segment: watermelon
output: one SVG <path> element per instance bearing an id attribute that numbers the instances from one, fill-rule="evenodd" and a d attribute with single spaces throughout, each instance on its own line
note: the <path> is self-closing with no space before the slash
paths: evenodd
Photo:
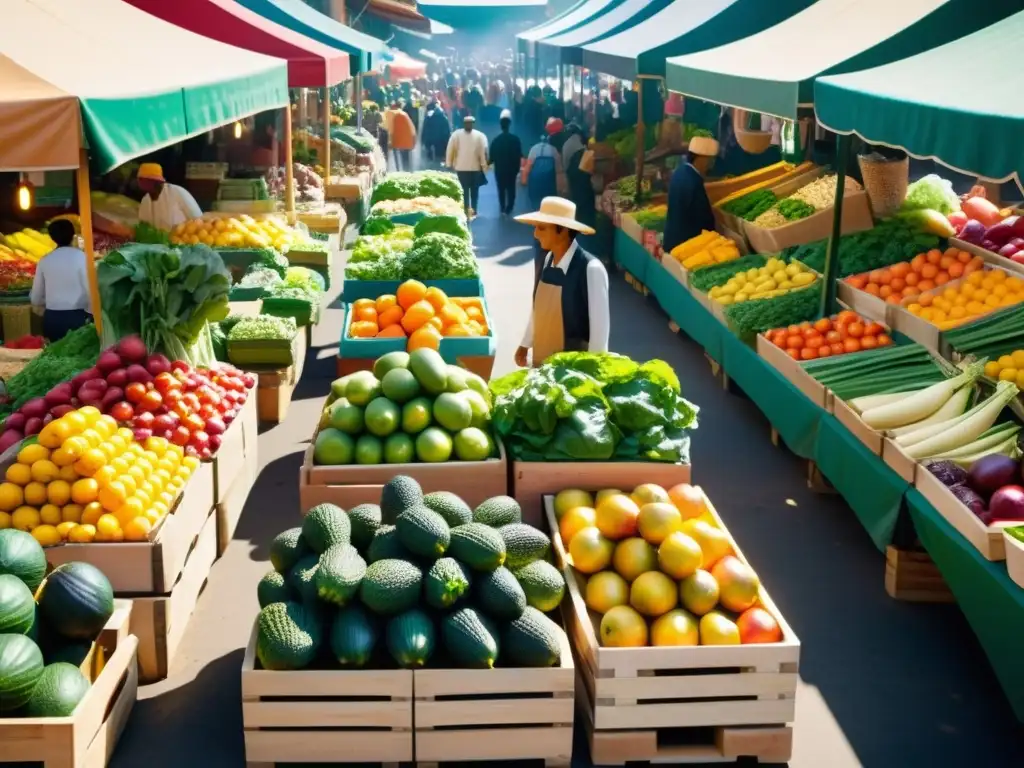
<path id="1" fill-rule="evenodd" d="M 25 717 L 66 717 L 71 715 L 88 692 L 90 684 L 79 668 L 68 663 L 58 662 L 49 665 L 44 668 L 25 706 L 24 713 Z"/>
<path id="2" fill-rule="evenodd" d="M 59 566 L 44 580 L 38 595 L 38 602 L 40 610 L 48 625 L 61 636 L 73 640 L 94 640 L 115 610 L 112 586 L 100 570 L 89 564 L 81 562 L 71 562 Z"/>
<path id="3" fill-rule="evenodd" d="M 37 645 L 25 635 L 6 634 L 0 636 L 0 716 L 11 713 L 25 705 L 31 696 L 33 690 L 44 669 L 43 655 Z"/>
<path id="4" fill-rule="evenodd" d="M 36 605 L 32 593 L 22 580 L 11 574 L 0 574 L 0 634 L 29 634 L 35 623 L 35 613 Z"/>
<path id="5" fill-rule="evenodd" d="M 0 574 L 10 574 L 16 576 L 24 582 L 34 594 L 46 574 L 47 562 L 43 548 L 31 534 L 10 528 L 0 530 Z"/>

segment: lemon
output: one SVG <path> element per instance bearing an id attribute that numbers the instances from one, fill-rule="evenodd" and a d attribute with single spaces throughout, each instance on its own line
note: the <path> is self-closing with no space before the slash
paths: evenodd
<path id="1" fill-rule="evenodd" d="M 61 480 L 54 480 L 47 485 L 47 495 L 49 503 L 59 507 L 68 503 L 71 498 L 71 486 L 68 482 Z"/>
<path id="2" fill-rule="evenodd" d="M 130 541 L 146 541 L 153 527 L 151 522 L 145 517 L 141 515 L 132 519 L 125 525 L 123 529 L 125 540 Z"/>
<path id="3" fill-rule="evenodd" d="M 45 504 L 40 509 L 40 522 L 45 525 L 55 526 L 63 522 L 62 513 L 60 507 L 52 504 Z"/>
<path id="4" fill-rule="evenodd" d="M 658 563 L 661 570 L 674 579 L 681 580 L 686 578 L 700 568 L 703 562 L 703 553 L 697 541 L 688 535 L 680 531 L 676 531 L 665 538 L 658 549 Z"/>
<path id="5" fill-rule="evenodd" d="M 93 524 L 81 524 L 74 527 L 68 534 L 68 541 L 75 543 L 89 543 L 94 541 L 97 532 Z"/>
<path id="6" fill-rule="evenodd" d="M 31 466 L 32 479 L 37 482 L 45 484 L 49 483 L 57 478 L 59 470 L 56 464 L 48 459 L 44 459 L 34 462 Z"/>
<path id="7" fill-rule="evenodd" d="M 5 474 L 5 479 L 9 482 L 21 486 L 27 485 L 31 480 L 31 470 L 30 466 L 20 463 L 13 463 L 8 468 Z"/>
<path id="8" fill-rule="evenodd" d="M 80 476 L 73 466 L 68 466 L 66 467 L 61 467 L 58 477 L 61 480 L 69 484 L 72 484 L 82 477 Z"/>
<path id="9" fill-rule="evenodd" d="M 78 525 L 77 522 L 67 521 L 61 523 L 57 526 L 57 530 L 60 535 L 62 540 L 67 541 L 70 532 Z"/>
<path id="10" fill-rule="evenodd" d="M 119 528 L 111 534 L 104 534 L 97 531 L 94 541 L 106 543 L 113 542 L 120 542 L 124 541 L 124 535 L 122 530 Z"/>
<path id="11" fill-rule="evenodd" d="M 19 452 L 17 456 L 17 462 L 30 466 L 38 461 L 48 459 L 50 455 L 50 451 L 45 447 L 37 443 L 23 447 Z"/>
<path id="12" fill-rule="evenodd" d="M 10 513 L 6 512 L 0 512 L 0 531 L 12 527 L 12 517 Z"/>
<path id="13" fill-rule="evenodd" d="M 632 584 L 630 590 L 630 605 L 640 613 L 650 617 L 659 617 L 676 607 L 679 597 L 677 584 L 666 575 L 658 571 L 650 571 L 640 575 Z"/>
<path id="14" fill-rule="evenodd" d="M 25 503 L 37 507 L 47 503 L 47 499 L 46 486 L 39 482 L 31 482 L 25 487 L 24 492 Z"/>
<path id="15" fill-rule="evenodd" d="M 22 487 L 11 482 L 5 482 L 0 485 L 0 511 L 11 512 L 24 503 L 24 493 Z"/>
<path id="16" fill-rule="evenodd" d="M 114 514 L 102 514 L 96 524 L 97 534 L 107 536 L 121 530 L 120 522 Z"/>
<path id="17" fill-rule="evenodd" d="M 62 521 L 78 524 L 81 520 L 84 508 L 82 505 L 76 504 L 66 504 L 62 510 Z"/>
<path id="18" fill-rule="evenodd" d="M 81 517 L 81 524 L 95 525 L 99 519 L 105 512 L 102 506 L 97 502 L 92 502 L 84 506 Z"/>
<path id="19" fill-rule="evenodd" d="M 38 509 L 28 505 L 18 507 L 12 514 L 12 527 L 24 531 L 29 531 L 40 524 L 40 515 Z"/>
<path id="20" fill-rule="evenodd" d="M 86 505 L 92 502 L 96 501 L 99 489 L 99 485 L 96 479 L 92 478 L 83 478 L 76 481 L 71 487 L 71 498 L 75 504 Z"/>
<path id="21" fill-rule="evenodd" d="M 35 527 L 31 532 L 32 536 L 36 539 L 39 544 L 44 547 L 51 546 L 61 543 L 62 539 L 60 533 L 54 525 L 45 524 Z"/>
<path id="22" fill-rule="evenodd" d="M 629 584 L 618 574 L 611 571 L 604 571 L 592 575 L 587 582 L 585 592 L 585 601 L 588 608 L 602 615 L 616 606 L 629 604 Z"/>

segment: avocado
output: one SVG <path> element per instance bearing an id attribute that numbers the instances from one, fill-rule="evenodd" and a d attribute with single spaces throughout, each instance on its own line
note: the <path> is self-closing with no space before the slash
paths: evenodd
<path id="1" fill-rule="evenodd" d="M 427 348 L 420 348 L 410 353 L 409 368 L 415 376 L 423 389 L 429 394 L 438 395 L 446 391 L 448 374 L 447 365 L 438 351 Z"/>
<path id="2" fill-rule="evenodd" d="M 305 668 L 313 661 L 321 643 L 322 635 L 318 613 L 309 607 L 293 602 L 279 603 L 270 604 L 261 610 L 258 618 L 257 655 L 263 668 L 269 670 L 296 670 Z"/>
<path id="3" fill-rule="evenodd" d="M 374 363 L 372 370 L 374 376 L 378 379 L 382 381 L 391 370 L 408 369 L 409 365 L 410 357 L 409 353 L 402 351 L 395 351 L 386 354 L 378 358 Z"/>
<path id="4" fill-rule="evenodd" d="M 394 524 L 398 516 L 407 509 L 420 505 L 423 499 L 423 492 L 418 482 L 412 478 L 404 475 L 397 475 L 384 485 L 381 496 L 381 503 L 382 521 L 389 524 Z"/>
<path id="5" fill-rule="evenodd" d="M 460 525 L 472 522 L 472 510 L 463 500 L 453 493 L 444 491 L 427 494 L 423 500 L 423 505 L 441 515 L 451 528 Z"/>
<path id="6" fill-rule="evenodd" d="M 343 606 L 348 604 L 356 594 L 367 568 L 366 563 L 355 548 L 349 544 L 336 544 L 321 555 L 315 577 L 315 583 L 318 597 L 326 602 Z"/>
<path id="7" fill-rule="evenodd" d="M 348 517 L 344 510 L 332 504 L 324 503 L 316 506 L 309 510 L 303 521 L 302 530 L 303 538 L 315 554 L 321 554 L 333 545 L 340 544 L 349 544 L 351 537 L 351 525 Z"/>
<path id="8" fill-rule="evenodd" d="M 399 540 L 414 555 L 433 559 L 442 556 L 448 548 L 450 537 L 449 527 L 442 516 L 422 505 L 404 511 L 395 522 Z"/>
<path id="9" fill-rule="evenodd" d="M 521 506 L 515 500 L 507 496 L 499 496 L 488 499 L 477 506 L 473 513 L 474 522 L 482 523 L 489 526 L 497 528 L 507 524 L 521 522 L 522 518 Z"/>
<path id="10" fill-rule="evenodd" d="M 497 531 L 481 523 L 474 522 L 451 528 L 448 553 L 474 570 L 481 571 L 491 571 L 504 564 L 506 556 L 504 542 Z"/>
<path id="11" fill-rule="evenodd" d="M 502 646 L 509 661 L 518 666 L 527 667 L 549 667 L 559 663 L 562 645 L 563 630 L 548 617 L 536 609 L 528 606 L 521 616 L 509 623 L 505 629 Z"/>
<path id="12" fill-rule="evenodd" d="M 506 566 L 512 569 L 517 569 L 525 566 L 534 561 L 546 558 L 550 550 L 551 543 L 549 537 L 538 529 L 523 523 L 510 523 L 498 528 L 498 532 L 501 536 L 505 544 L 506 554 Z"/>
<path id="13" fill-rule="evenodd" d="M 475 604 L 490 617 L 496 620 L 506 621 L 518 618 L 527 606 L 526 594 L 512 573 L 506 567 L 499 567 L 493 571 L 479 575 L 473 582 Z"/>
<path id="14" fill-rule="evenodd" d="M 384 615 L 395 615 L 413 607 L 419 602 L 422 580 L 422 570 L 407 560 L 385 559 L 376 561 L 368 566 L 360 587 L 360 599 L 367 608 L 376 613 Z"/>

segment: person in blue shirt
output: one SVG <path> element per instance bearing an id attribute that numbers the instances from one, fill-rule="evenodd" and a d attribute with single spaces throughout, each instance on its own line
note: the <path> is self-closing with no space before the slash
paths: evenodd
<path id="1" fill-rule="evenodd" d="M 711 206 L 704 185 L 704 178 L 718 153 L 718 143 L 714 138 L 699 136 L 690 140 L 687 161 L 681 164 L 673 173 L 669 184 L 666 223 L 663 238 L 663 250 L 669 252 L 678 245 L 698 235 L 704 230 L 715 230 L 715 222 Z"/>

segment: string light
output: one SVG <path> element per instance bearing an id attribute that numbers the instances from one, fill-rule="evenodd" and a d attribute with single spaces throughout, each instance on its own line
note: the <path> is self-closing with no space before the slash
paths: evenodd
<path id="1" fill-rule="evenodd" d="M 236 140 L 242 138 L 243 128 L 242 123 L 239 121 L 234 122 L 234 137 Z"/>
<path id="2" fill-rule="evenodd" d="M 19 183 L 16 190 L 16 203 L 18 208 L 23 211 L 28 211 L 32 209 L 34 205 L 34 192 L 33 185 L 26 180 L 22 179 Z"/>

